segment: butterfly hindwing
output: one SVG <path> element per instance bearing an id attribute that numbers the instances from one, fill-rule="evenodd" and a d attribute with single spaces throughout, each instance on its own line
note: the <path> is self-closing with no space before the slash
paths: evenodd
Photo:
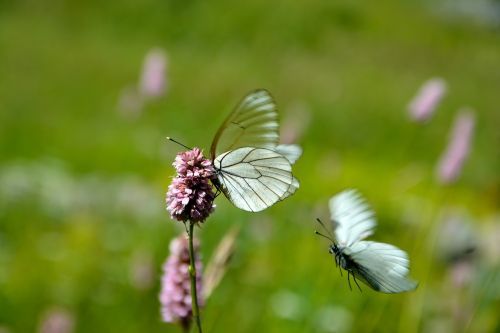
<path id="1" fill-rule="evenodd" d="M 413 290 L 417 287 L 417 283 L 407 278 L 409 270 L 409 260 L 406 253 L 393 245 L 369 241 L 360 241 L 349 247 L 343 249 L 343 254 L 348 256 L 356 265 L 350 270 L 355 276 L 367 284 L 375 290 L 386 293 L 398 293 Z"/>
<path id="2" fill-rule="evenodd" d="M 302 149 L 300 146 L 293 144 L 280 144 L 274 148 L 275 151 L 283 156 L 288 159 L 288 160 L 292 165 L 299 159 L 302 154 Z M 291 195 L 295 193 L 295 191 L 299 188 L 300 184 L 298 180 L 294 176 L 292 182 L 288 190 L 281 198 L 282 200 Z"/>
<path id="3" fill-rule="evenodd" d="M 295 144 L 280 144 L 275 147 L 274 150 L 280 154 L 287 158 L 292 165 L 299 159 L 302 154 L 302 148 L 299 146 Z"/>
<path id="4" fill-rule="evenodd" d="M 289 188 L 286 193 L 285 193 L 281 196 L 280 200 L 282 200 L 290 196 L 295 193 L 295 192 L 300 186 L 300 184 L 297 178 L 293 177 Z"/>
<path id="5" fill-rule="evenodd" d="M 269 207 L 287 196 L 292 185 L 298 187 L 298 183 L 291 173 L 291 165 L 288 159 L 271 149 L 248 147 L 243 147 L 225 153 L 217 157 L 214 162 L 214 166 L 217 172 L 217 178 L 221 185 L 223 192 L 230 201 L 239 208 L 248 211 L 257 212 Z"/>

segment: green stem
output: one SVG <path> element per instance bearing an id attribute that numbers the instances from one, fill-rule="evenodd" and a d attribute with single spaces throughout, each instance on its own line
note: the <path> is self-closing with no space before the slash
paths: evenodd
<path id="1" fill-rule="evenodd" d="M 201 322 L 199 311 L 198 300 L 197 296 L 196 275 L 196 270 L 194 254 L 193 245 L 194 222 L 190 222 L 188 235 L 189 239 L 189 250 L 190 264 L 189 268 L 191 287 L 192 309 L 193 318 L 196 323 L 198 329 L 198 333 L 202 333 Z"/>

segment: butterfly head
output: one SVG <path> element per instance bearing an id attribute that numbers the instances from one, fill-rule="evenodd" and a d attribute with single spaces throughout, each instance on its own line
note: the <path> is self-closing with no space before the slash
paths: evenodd
<path id="1" fill-rule="evenodd" d="M 336 243 L 332 243 L 329 248 L 329 253 L 332 254 L 337 255 L 341 253 L 341 249 L 340 248 Z"/>

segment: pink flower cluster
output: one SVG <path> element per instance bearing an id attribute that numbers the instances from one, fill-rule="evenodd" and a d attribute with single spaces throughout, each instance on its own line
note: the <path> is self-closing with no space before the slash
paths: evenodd
<path id="1" fill-rule="evenodd" d="M 473 110 L 467 109 L 461 109 L 456 118 L 452 130 L 447 149 L 443 154 L 438 165 L 437 173 L 437 177 L 440 182 L 445 184 L 454 182 L 459 176 L 465 161 L 469 153 L 475 126 L 475 115 Z"/>
<path id="2" fill-rule="evenodd" d="M 192 178 L 196 177 L 201 178 L 208 178 L 214 177 L 215 171 L 210 160 L 204 158 L 203 154 L 199 148 L 194 148 L 193 150 L 184 152 L 177 155 L 173 164 L 176 169 L 178 176 L 188 178 Z"/>
<path id="3" fill-rule="evenodd" d="M 446 81 L 440 78 L 433 78 L 425 82 L 417 94 L 410 103 L 408 107 L 411 118 L 415 121 L 419 122 L 423 122 L 429 119 L 433 114 L 439 103 L 446 93 L 447 89 Z"/>
<path id="4" fill-rule="evenodd" d="M 214 207 L 213 202 L 215 195 L 209 182 L 209 180 L 215 176 L 215 170 L 210 160 L 204 158 L 200 148 L 194 148 L 193 150 L 184 152 L 178 154 L 173 164 L 177 171 L 177 175 L 173 180 L 168 190 L 166 198 L 167 209 L 170 213 L 172 218 L 180 221 L 203 222 L 212 212 Z"/>
<path id="5" fill-rule="evenodd" d="M 172 323 L 179 322 L 183 327 L 188 328 L 192 317 L 190 284 L 189 271 L 189 257 L 188 240 L 184 234 L 170 241 L 170 255 L 165 262 L 163 267 L 162 288 L 159 296 L 163 321 Z M 193 241 L 193 247 L 197 272 L 196 279 L 198 302 L 201 307 L 203 305 L 202 288 L 202 273 L 201 275 L 202 265 L 199 253 L 199 243 L 195 238 Z"/>
<path id="6" fill-rule="evenodd" d="M 75 322 L 75 318 L 71 312 L 63 308 L 49 308 L 44 314 L 39 325 L 38 330 L 39 333 L 70 333 L 74 332 Z"/>
<path id="7" fill-rule="evenodd" d="M 139 85 L 139 91 L 141 95 L 147 98 L 154 98 L 161 97 L 165 92 L 167 88 L 167 57 L 165 53 L 162 49 L 154 49 L 149 51 L 145 58 L 141 77 Z"/>

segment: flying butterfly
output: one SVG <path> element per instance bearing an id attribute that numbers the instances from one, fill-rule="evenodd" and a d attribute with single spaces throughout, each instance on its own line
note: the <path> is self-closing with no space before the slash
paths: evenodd
<path id="1" fill-rule="evenodd" d="M 329 252 L 334 256 L 336 264 L 342 274 L 341 268 L 348 272 L 348 282 L 351 289 L 350 276 L 352 276 L 357 286 L 361 290 L 357 280 L 358 279 L 366 284 L 374 290 L 384 293 L 397 293 L 415 290 L 418 284 L 407 277 L 409 270 L 409 259 L 407 253 L 390 244 L 362 240 L 373 234 L 376 224 L 375 214 L 356 190 L 346 190 L 330 199 L 329 206 L 335 237 L 331 234 L 322 222 L 318 219 L 319 223 L 326 229 L 327 236 L 316 231 L 316 233 L 329 239 L 332 243 L 329 248 Z"/>

